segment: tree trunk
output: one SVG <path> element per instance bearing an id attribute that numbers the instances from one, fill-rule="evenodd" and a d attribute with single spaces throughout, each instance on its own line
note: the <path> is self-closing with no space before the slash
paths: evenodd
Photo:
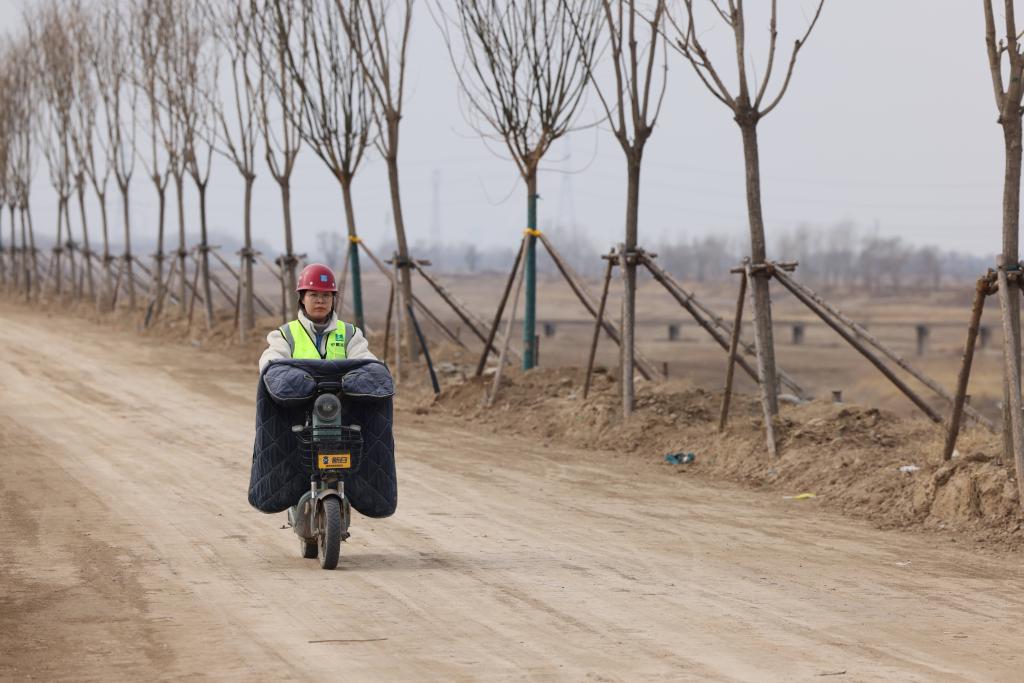
<path id="1" fill-rule="evenodd" d="M 106 199 L 106 189 L 102 191 L 96 190 L 97 199 L 100 206 L 103 248 L 102 255 L 104 286 L 103 298 L 104 306 L 108 305 L 111 300 L 113 289 L 113 274 L 110 266 L 111 260 L 109 246 L 109 226 Z"/>
<path id="2" fill-rule="evenodd" d="M 207 188 L 206 183 L 196 183 L 199 196 L 200 210 L 200 223 L 201 231 L 199 251 L 200 255 L 200 265 L 204 303 L 204 311 L 207 329 L 212 329 L 214 322 L 214 318 L 211 287 L 210 282 L 209 257 L 207 222 L 206 194 Z"/>
<path id="3" fill-rule="evenodd" d="M 1005 148 L 1005 161 L 1002 228 L 1002 253 L 1004 262 L 1008 268 L 1015 268 L 1019 260 L 1019 229 L 1022 153 L 1022 123 L 1019 116 L 1012 116 L 1002 122 Z M 1010 379 L 1011 369 L 1006 366 L 1003 385 L 1003 432 L 1004 458 L 1006 462 L 1011 462 L 1015 458 L 1013 439 L 1011 413 Z M 1006 294 L 1009 302 L 1010 323 L 1016 345 L 1013 351 L 1018 359 L 1021 354 L 1020 342 L 1021 330 L 1019 298 L 1019 283 L 1010 279 Z"/>
<path id="4" fill-rule="evenodd" d="M 291 208 L 290 179 L 286 177 L 278 181 L 281 189 L 285 237 L 285 257 L 281 265 L 282 285 L 282 316 L 286 322 L 297 317 L 297 297 L 293 297 L 289 305 L 287 294 L 290 287 L 294 287 L 297 281 L 296 266 L 296 260 L 294 252 Z"/>
<path id="5" fill-rule="evenodd" d="M 166 200 L 166 180 L 162 185 L 159 179 L 155 183 L 158 194 L 158 229 L 154 268 L 156 285 L 155 296 L 155 315 L 159 315 L 162 309 L 164 285 L 163 278 L 165 226 Z"/>
<path id="6" fill-rule="evenodd" d="M 771 305 L 768 273 L 762 269 L 753 272 L 750 284 L 754 311 L 754 321 L 760 342 L 758 350 L 762 357 L 767 404 L 772 416 L 778 415 L 777 378 L 772 327 Z M 746 188 L 751 244 L 752 265 L 764 264 L 766 257 L 766 248 L 760 189 L 759 154 L 755 121 L 739 123 L 741 129 L 746 173 Z"/>
<path id="7" fill-rule="evenodd" d="M 244 343 L 248 334 L 255 326 L 255 314 L 253 276 L 253 257 L 252 250 L 251 217 L 252 194 L 255 177 L 248 174 L 245 178 L 245 189 L 243 217 L 244 235 L 244 246 L 242 252 L 242 281 L 243 293 L 241 307 L 240 341 Z"/>
<path id="8" fill-rule="evenodd" d="M 27 208 L 23 205 L 20 209 L 21 234 L 22 248 L 22 265 L 24 281 L 24 287 L 26 300 L 30 300 L 32 292 L 34 279 L 34 270 L 33 266 L 35 259 L 34 251 L 29 251 L 27 237 Z"/>
<path id="9" fill-rule="evenodd" d="M 3 247 L 2 230 L 0 228 L 0 279 L 5 287 L 6 288 L 8 284 L 8 260 L 10 260 L 13 267 L 13 244 L 11 249 L 5 251 Z M 3 204 L 0 202 L 0 223 L 2 223 L 3 213 Z"/>
<path id="10" fill-rule="evenodd" d="M 352 291 L 352 300 L 354 319 L 354 324 L 361 329 L 365 329 L 361 284 L 361 277 L 358 244 L 356 240 L 357 236 L 351 189 L 351 178 L 341 181 L 342 193 L 347 224 L 349 269 L 351 273 Z"/>
<path id="11" fill-rule="evenodd" d="M 40 272 L 38 261 L 38 254 L 34 239 L 34 226 L 30 207 L 26 199 L 26 203 L 23 209 L 23 218 L 27 217 L 29 248 L 31 267 L 31 283 L 35 283 L 35 289 L 39 290 Z M 27 297 L 31 295 L 32 291 L 32 286 L 27 292 Z"/>
<path id="12" fill-rule="evenodd" d="M 621 358 L 623 413 L 624 418 L 628 418 L 633 411 L 635 394 L 634 385 L 635 314 L 636 290 L 636 261 L 634 255 L 637 246 L 641 159 L 642 152 L 637 152 L 634 157 L 627 157 L 627 199 L 625 225 L 626 229 L 625 256 L 622 260 L 624 289 L 623 308 Z"/>
<path id="13" fill-rule="evenodd" d="M 63 225 L 63 214 L 65 206 L 65 202 L 63 198 L 59 198 L 58 203 L 57 230 L 56 241 L 53 248 L 53 256 L 51 266 L 54 273 L 56 293 L 60 296 L 63 292 L 62 261 L 63 241 L 62 243 Z"/>
<path id="14" fill-rule="evenodd" d="M 179 243 L 177 256 L 179 260 L 179 304 L 183 318 L 187 314 L 188 300 L 186 295 L 187 283 L 187 259 L 183 194 L 184 196 L 183 173 L 174 173 L 178 219 L 178 231 Z"/>
<path id="15" fill-rule="evenodd" d="M 124 235 L 125 242 L 123 256 L 125 267 L 126 286 L 129 299 L 129 308 L 134 310 L 136 306 L 136 298 L 131 245 L 130 213 L 129 206 L 129 182 L 119 183 L 122 198 Z"/>
<path id="16" fill-rule="evenodd" d="M 536 351 L 535 347 L 536 337 L 536 249 L 537 237 L 533 234 L 528 234 L 526 238 L 526 259 L 524 267 L 525 298 L 524 305 L 522 370 L 532 369 L 536 363 Z M 528 206 L 527 229 L 533 231 L 537 230 L 537 168 L 531 168 L 526 179 L 528 198 Z"/>
<path id="17" fill-rule="evenodd" d="M 68 252 L 68 260 L 70 267 L 71 290 L 73 299 L 76 303 L 79 298 L 80 292 L 78 277 L 78 264 L 75 257 L 75 252 L 76 246 L 73 240 L 70 219 L 70 206 L 71 196 L 70 194 L 64 198 L 64 220 L 66 240 L 66 245 Z"/>
<path id="18" fill-rule="evenodd" d="M 84 265 L 89 297 L 94 300 L 98 309 L 100 302 L 97 296 L 92 265 L 92 254 L 88 232 L 86 212 L 84 203 L 85 187 L 84 182 L 78 183 L 77 190 L 78 199 L 82 228 Z"/>
<path id="19" fill-rule="evenodd" d="M 409 256 L 399 188 L 399 176 L 397 159 L 398 137 L 398 118 L 389 116 L 388 125 L 388 153 L 386 157 L 391 201 L 398 249 L 398 256 L 403 265 L 399 268 L 402 293 L 401 301 L 412 302 L 411 268 L 408 267 Z M 412 322 L 409 316 L 404 316 L 405 337 L 407 343 L 408 357 L 414 362 L 418 357 L 418 349 L 413 341 L 415 333 Z"/>
<path id="20" fill-rule="evenodd" d="M 19 263 L 16 238 L 16 208 L 13 200 L 9 206 L 10 226 L 10 248 L 12 275 L 15 289 L 19 288 L 21 279 L 20 270 L 21 267 Z M 23 242 L 21 254 L 24 260 L 24 244 Z"/>

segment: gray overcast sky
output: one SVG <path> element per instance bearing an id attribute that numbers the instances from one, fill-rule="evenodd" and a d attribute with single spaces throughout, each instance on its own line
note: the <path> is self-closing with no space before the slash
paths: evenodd
<path id="1" fill-rule="evenodd" d="M 820 23 L 800 56 L 790 90 L 780 107 L 760 124 L 764 208 L 769 238 L 803 223 L 826 227 L 844 220 L 922 245 L 926 243 L 982 255 L 999 249 L 1003 147 L 985 58 L 981 3 L 956 0 L 827 0 Z M 449 57 L 424 0 L 416 3 L 400 157 L 402 192 L 411 242 L 433 240 L 434 173 L 439 174 L 440 231 L 443 241 L 473 241 L 480 245 L 515 244 L 525 223 L 525 191 L 511 162 L 493 156 L 465 122 Z M 669 95 L 645 156 L 641 200 L 641 241 L 714 232 L 736 237 L 746 234 L 746 215 L 740 134 L 725 107 L 711 97 L 677 53 L 669 53 Z M 540 224 L 575 221 L 601 249 L 623 238 L 624 164 L 620 148 L 606 129 L 575 132 L 566 144 L 557 144 L 540 179 Z M 299 248 L 313 249 L 317 232 L 344 228 L 339 191 L 313 154 L 304 151 L 294 178 L 294 214 Z M 376 156 L 362 168 L 355 184 L 360 233 L 373 245 L 391 234 L 384 164 Z M 240 234 L 241 184 L 232 166 L 218 160 L 211 183 L 211 226 L 218 231 Z M 282 245 L 279 198 L 273 180 L 264 171 L 257 182 L 255 235 L 275 245 Z M 132 190 L 133 235 L 149 232 L 157 200 L 141 166 Z M 44 163 L 39 159 L 33 198 L 37 230 L 51 235 L 55 214 Z M 814 4 L 811 0 L 785 0 L 780 44 L 788 50 Z M 706 35 L 723 73 L 736 71 L 721 25 Z M 0 0 L 0 27 L 19 31 L 21 0 Z M 591 96 L 583 119 L 598 118 L 598 101 Z M 752 16 L 749 32 L 762 31 L 767 23 Z M 763 71 L 763 57 L 754 50 L 754 61 Z M 195 225 L 195 209 L 188 214 L 190 232 Z"/>

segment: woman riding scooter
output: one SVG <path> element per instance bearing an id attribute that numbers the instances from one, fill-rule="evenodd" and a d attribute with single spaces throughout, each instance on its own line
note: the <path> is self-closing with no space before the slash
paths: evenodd
<path id="1" fill-rule="evenodd" d="M 338 288 L 335 276 L 330 268 L 321 264 L 311 264 L 304 268 L 299 276 L 296 288 L 299 298 L 298 318 L 270 332 L 267 337 L 268 348 L 263 352 L 259 361 L 261 376 L 270 363 L 287 359 L 337 361 L 378 360 L 369 350 L 368 343 L 361 330 L 338 319 L 335 309 Z M 347 537 L 349 503 L 342 495 L 334 471 L 328 471 L 316 479 L 322 492 L 339 494 L 335 503 L 323 503 L 333 513 L 322 513 L 319 518 L 321 526 L 334 524 L 332 534 L 314 532 L 310 512 L 312 503 L 305 502 L 317 491 L 316 487 L 288 509 L 288 523 L 302 538 L 303 557 L 320 557 L 322 567 L 333 570 L 338 560 L 338 543 Z M 352 468 L 351 450 L 344 455 L 341 467 Z M 332 522 L 323 518 L 324 514 L 337 519 Z M 307 438 L 309 430 L 298 427 Z M 343 432 L 340 425 L 335 431 Z M 339 405 L 336 397 L 332 403 Z"/>

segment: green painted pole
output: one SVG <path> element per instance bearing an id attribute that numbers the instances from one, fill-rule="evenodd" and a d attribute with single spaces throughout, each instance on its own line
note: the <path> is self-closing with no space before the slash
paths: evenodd
<path id="1" fill-rule="evenodd" d="M 525 305 L 523 329 L 523 343 L 522 366 L 523 370 L 530 370 L 535 366 L 536 314 L 536 246 L 537 210 L 536 175 L 528 179 L 528 224 L 525 272 Z"/>
<path id="2" fill-rule="evenodd" d="M 360 264 L 359 255 L 359 245 L 357 239 L 349 239 L 350 269 L 351 273 L 353 297 L 352 301 L 355 320 L 354 324 L 362 330 L 365 330 L 361 284 Z"/>

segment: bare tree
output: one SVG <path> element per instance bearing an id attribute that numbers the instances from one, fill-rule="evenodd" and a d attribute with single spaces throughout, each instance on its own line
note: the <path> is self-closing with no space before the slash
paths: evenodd
<path id="1" fill-rule="evenodd" d="M 63 294 L 63 253 L 67 247 L 73 291 L 76 276 L 73 251 L 74 245 L 69 230 L 65 239 L 64 232 L 72 181 L 71 134 L 71 121 L 74 98 L 74 58 L 72 50 L 72 37 L 63 18 L 63 8 L 53 0 L 48 0 L 28 23 L 28 40 L 37 52 L 32 77 L 39 85 L 45 106 L 41 108 L 43 123 L 37 130 L 39 142 L 47 162 L 51 183 L 57 195 L 58 209 L 56 234 L 51 265 L 58 296 Z"/>
<path id="2" fill-rule="evenodd" d="M 208 21 L 214 27 L 214 35 L 226 55 L 231 84 L 231 102 L 223 102 L 215 90 L 205 93 L 213 99 L 209 106 L 217 120 L 217 136 L 221 144 L 216 149 L 235 165 L 244 182 L 243 219 L 244 243 L 242 250 L 240 317 L 239 334 L 243 343 L 255 324 L 253 279 L 254 251 L 252 247 L 251 214 L 253 189 L 256 178 L 256 150 L 260 130 L 259 121 L 263 97 L 259 48 L 256 42 L 257 36 L 256 16 L 249 0 L 221 0 L 218 4 L 207 4 Z M 230 107 L 231 115 L 225 113 Z"/>
<path id="3" fill-rule="evenodd" d="M 175 170 L 179 179 L 179 206 L 182 202 L 180 178 L 183 172 L 180 160 L 180 145 L 176 143 L 177 126 L 165 103 L 166 95 L 162 87 L 161 71 L 164 28 L 159 0 L 138 0 L 133 9 L 135 16 L 134 48 L 137 68 L 137 86 L 145 97 L 148 108 L 148 155 L 145 159 L 149 176 L 154 185 L 158 197 L 156 250 L 154 256 L 154 278 L 156 287 L 153 294 L 157 315 L 162 305 L 165 286 L 164 276 L 167 187 Z M 185 298 L 182 290 L 178 299 L 183 303 Z M 183 272 L 181 281 L 183 290 L 185 281 Z M 185 266 L 183 259 L 179 265 Z M 179 224 L 183 217 L 179 215 Z"/>
<path id="4" fill-rule="evenodd" d="M 398 162 L 399 140 L 399 128 L 403 107 L 407 48 L 413 8 L 413 0 L 397 0 L 398 10 L 392 10 L 392 3 L 387 0 L 335 0 L 342 26 L 351 44 L 366 84 L 376 104 L 374 109 L 377 127 L 380 132 L 375 143 L 387 166 L 393 218 L 396 236 L 402 297 L 406 305 L 412 305 L 411 273 L 405 225 L 401 202 Z M 412 316 L 405 316 L 405 334 L 410 358 L 418 357 Z"/>
<path id="5" fill-rule="evenodd" d="M 120 0 L 106 0 L 99 8 L 97 32 L 98 40 L 97 49 L 93 51 L 97 88 L 103 108 L 106 131 L 105 138 L 116 184 L 121 194 L 124 237 L 122 260 L 123 278 L 126 284 L 130 307 L 134 308 L 136 304 L 135 280 L 131 244 L 131 229 L 129 192 L 136 161 L 136 141 L 139 89 L 136 85 L 133 49 L 137 27 L 135 23 L 137 17 L 130 14 Z"/>
<path id="6" fill-rule="evenodd" d="M 296 18 L 297 0 L 251 0 L 252 10 L 258 20 L 257 25 L 261 80 L 259 122 L 262 136 L 265 142 L 265 156 L 271 175 L 278 185 L 281 194 L 285 244 L 285 251 L 279 260 L 281 280 L 281 314 L 284 322 L 297 316 L 297 299 L 289 292 L 297 280 L 296 269 L 298 260 L 294 252 L 291 200 L 291 178 L 303 140 L 299 120 L 303 97 L 290 69 L 287 52 L 293 35 Z"/>
<path id="7" fill-rule="evenodd" d="M 158 130 L 167 163 L 166 175 L 174 179 L 177 213 L 178 247 L 174 254 L 178 261 L 177 288 L 180 312 L 184 316 L 188 309 L 187 280 L 188 254 L 185 230 L 184 187 L 185 175 L 185 117 L 181 111 L 181 98 L 177 96 L 177 57 L 176 42 L 179 38 L 176 13 L 185 8 L 179 0 L 141 0 L 139 12 L 151 21 L 140 21 L 139 42 L 141 80 L 150 102 L 158 104 L 161 111 L 155 119 L 151 111 L 151 120 Z M 151 74 L 155 81 L 148 81 Z M 167 287 L 174 287 L 170 281 Z"/>
<path id="8" fill-rule="evenodd" d="M 599 66 L 598 56 L 588 49 L 593 43 L 581 39 L 583 57 L 605 113 L 606 119 L 625 156 L 627 175 L 623 280 L 624 286 L 621 359 L 622 367 L 623 414 L 627 418 L 632 412 L 634 401 L 634 369 L 636 278 L 641 166 L 645 147 L 657 121 L 666 88 L 667 70 L 664 51 L 658 47 L 666 7 L 665 0 L 654 0 L 650 19 L 641 17 L 635 0 L 602 0 L 598 3 L 562 1 L 575 28 L 581 28 L 589 24 L 591 13 L 600 13 L 607 33 L 613 78 L 611 86 L 603 86 L 596 72 Z M 638 22 L 647 31 L 646 41 L 642 46 L 638 41 Z M 662 64 L 661 73 L 657 75 L 654 70 L 660 51 Z"/>
<path id="9" fill-rule="evenodd" d="M 701 38 L 704 32 L 698 25 L 699 20 L 694 9 L 699 0 L 682 0 L 686 17 L 672 21 L 677 30 L 675 46 L 689 62 L 700 79 L 713 96 L 729 108 L 741 131 L 746 173 L 746 192 L 754 277 L 751 286 L 755 320 L 755 338 L 763 367 L 762 388 L 767 409 L 771 416 L 778 414 L 777 377 L 772 330 L 768 271 L 761 266 L 767 258 L 762 207 L 757 124 L 779 105 L 790 84 L 798 54 L 810 35 L 820 16 L 825 0 L 820 0 L 802 36 L 795 41 L 781 85 L 773 96 L 769 95 L 769 87 L 776 70 L 778 1 L 770 0 L 769 43 L 764 74 L 759 84 L 748 76 L 748 56 L 746 50 L 746 17 L 743 0 L 728 0 L 724 5 L 718 0 L 707 0 L 705 13 L 716 16 L 732 30 L 737 70 L 737 84 L 731 88 L 723 79 L 721 71 L 714 66 Z"/>
<path id="10" fill-rule="evenodd" d="M 37 101 L 40 85 L 35 79 L 35 55 L 30 35 L 12 45 L 4 62 L 9 74 L 8 87 L 4 99 L 11 131 L 9 158 L 11 162 L 11 180 L 13 187 L 11 223 L 13 231 L 14 219 L 13 208 L 17 206 L 21 239 L 19 270 L 26 299 L 30 299 L 36 291 L 39 271 L 29 199 L 34 169 L 33 142 L 35 138 L 39 103 Z"/>
<path id="11" fill-rule="evenodd" d="M 11 57 L 11 45 L 8 39 L 3 39 L 0 43 L 0 227 L 2 229 L 3 209 L 8 206 L 11 210 L 10 243 L 5 251 L 3 244 L 3 231 L 0 229 L 0 278 L 5 287 L 10 286 L 16 290 L 20 280 L 16 258 L 16 236 L 14 230 L 14 211 L 15 193 L 13 187 L 12 150 L 12 138 L 15 130 L 12 121 L 12 112 L 9 101 L 12 94 L 10 89 L 11 83 L 10 63 Z"/>
<path id="12" fill-rule="evenodd" d="M 102 298 L 95 285 L 93 271 L 93 255 L 90 242 L 85 204 L 86 182 L 88 177 L 96 186 L 98 175 L 95 158 L 94 142 L 96 134 L 96 120 L 97 104 L 93 55 L 96 45 L 91 18 L 76 3 L 65 16 L 69 23 L 69 33 L 73 38 L 73 75 L 74 95 L 70 125 L 70 134 L 75 164 L 73 174 L 74 187 L 77 195 L 82 233 L 82 255 L 89 295 L 100 307 Z M 104 164 L 107 175 L 109 175 L 109 164 Z M 104 283 L 109 284 L 109 271 Z"/>
<path id="13" fill-rule="evenodd" d="M 277 51 L 288 74 L 287 81 L 299 97 L 298 104 L 287 110 L 303 140 L 325 164 L 340 185 L 346 219 L 348 239 L 347 249 L 353 288 L 353 306 L 356 326 L 364 327 L 358 242 L 352 191 L 354 178 L 370 139 L 374 113 L 374 101 L 369 92 L 351 43 L 341 32 L 333 0 L 276 0 L 274 16 Z"/>
<path id="14" fill-rule="evenodd" d="M 985 41 L 999 124 L 1003 131 L 1005 156 L 1002 217 L 1002 259 L 1007 268 L 1019 268 L 1019 244 L 1020 203 L 1023 137 L 1022 126 L 1022 99 L 1024 95 L 1024 56 L 1016 23 L 1014 0 L 1003 0 L 1004 34 L 997 38 L 996 20 L 992 0 L 983 0 L 985 23 Z M 1020 283 L 1015 279 L 1008 279 L 1007 292 L 1012 352 L 1018 359 L 1021 354 L 1021 331 L 1019 301 Z M 1003 397 L 1004 455 L 1008 461 L 1014 458 L 1014 449 L 1011 418 L 1011 382 L 1020 383 L 1020 376 L 1011 379 L 1012 369 L 1008 365 L 1004 370 Z"/>
<path id="15" fill-rule="evenodd" d="M 514 161 L 527 189 L 526 295 L 523 334 L 523 369 L 531 369 L 535 363 L 537 183 L 538 166 L 554 141 L 569 132 L 584 96 L 588 75 L 583 54 L 594 55 L 601 19 L 597 11 L 581 10 L 574 23 L 568 13 L 569 4 L 556 0 L 456 0 L 457 21 L 447 21 L 444 3 L 436 0 L 437 13 L 445 19 L 439 21 L 469 109 L 471 124 L 484 140 L 496 140 L 505 146 Z M 463 47 L 461 57 L 457 55 L 448 24 L 456 23 Z M 593 8 L 592 0 L 582 6 Z"/>
<path id="16" fill-rule="evenodd" d="M 208 28 L 203 21 L 202 0 L 162 0 L 162 20 L 165 29 L 164 42 L 166 61 L 164 76 L 169 109 L 174 115 L 180 127 L 183 165 L 196 187 L 199 197 L 200 231 L 199 260 L 205 318 L 208 329 L 213 327 L 214 320 L 210 282 L 209 251 L 206 203 L 213 151 L 212 141 L 216 131 L 216 119 L 211 106 L 217 90 L 219 54 Z"/>

